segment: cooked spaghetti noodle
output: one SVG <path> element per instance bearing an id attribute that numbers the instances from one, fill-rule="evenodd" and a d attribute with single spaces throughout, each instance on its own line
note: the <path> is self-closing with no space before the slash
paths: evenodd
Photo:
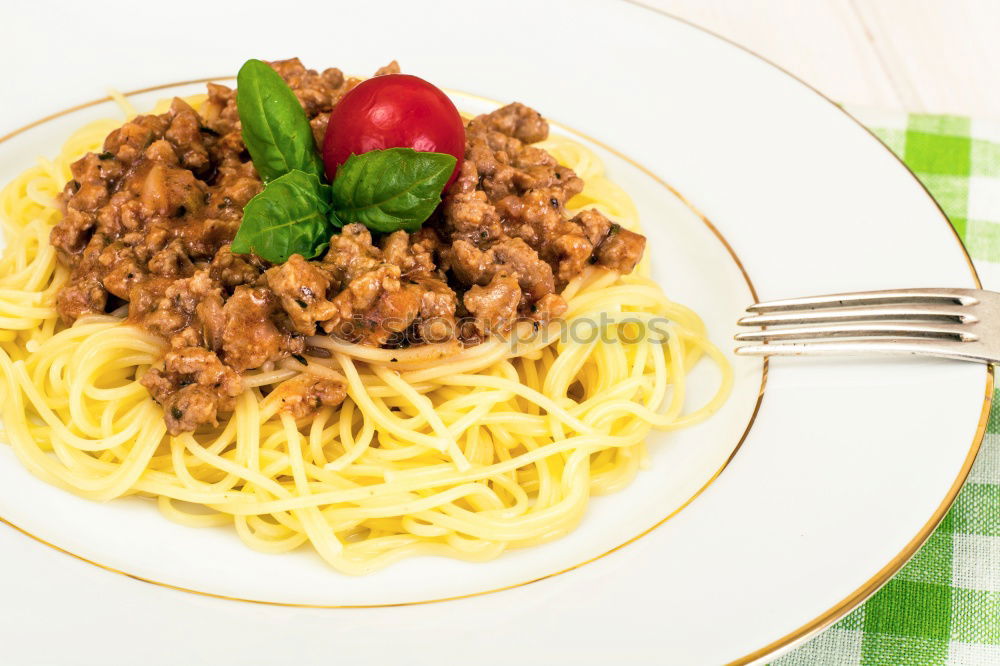
<path id="1" fill-rule="evenodd" d="M 562 319 L 536 332 L 522 323 L 507 341 L 497 338 L 469 348 L 428 345 L 399 350 L 378 349 L 319 335 L 309 340 L 310 347 L 328 352 L 246 373 L 235 411 L 216 426 L 169 437 L 161 408 L 138 381 L 165 352 L 163 340 L 113 315 L 84 317 L 68 328 L 59 324 L 54 297 L 69 275 L 49 243 L 49 233 L 61 216 L 56 202 L 74 160 L 99 146 L 119 120 L 94 122 L 73 134 L 53 161 L 41 160 L 9 184 L 0 196 L 6 246 L 0 264 L 0 397 L 5 438 L 28 469 L 42 479 L 87 498 L 101 501 L 132 494 L 154 497 L 165 517 L 192 527 L 230 525 L 249 547 L 272 554 L 292 550 L 308 542 L 334 569 L 351 574 L 364 574 L 411 555 L 434 554 L 479 561 L 494 558 L 507 549 L 542 543 L 565 535 L 581 521 L 591 495 L 613 492 L 628 484 L 645 461 L 645 440 L 651 429 L 672 430 L 702 421 L 720 406 L 730 391 L 733 375 L 725 358 L 707 339 L 704 324 L 691 310 L 669 300 L 649 277 L 648 255 L 630 276 L 592 267 L 571 281 L 562 293 L 569 307 Z M 562 136 L 538 144 L 585 179 L 586 189 L 567 204 L 570 209 L 597 207 L 629 229 L 638 229 L 637 211 L 626 193 L 606 178 L 599 158 L 586 147 Z M 304 372 L 345 381 L 349 399 L 297 422 L 280 408 L 281 383 Z M 705 355 L 719 366 L 722 380 L 712 400 L 686 412 L 687 372 Z M 187 99 L 196 109 L 204 97 Z"/>

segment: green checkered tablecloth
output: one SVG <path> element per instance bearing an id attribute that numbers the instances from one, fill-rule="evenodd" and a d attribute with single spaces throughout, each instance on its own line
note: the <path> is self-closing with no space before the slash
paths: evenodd
<path id="1" fill-rule="evenodd" d="M 996 395 L 985 439 L 970 476 L 947 517 L 913 559 L 881 590 L 847 617 L 806 644 L 774 662 L 778 666 L 879 664 L 922 665 L 929 664 L 1000 665 L 1000 395 Z M 869 127 L 916 173 L 942 206 L 970 252 L 985 288 L 1000 291 L 1000 125 L 966 117 L 886 113 L 850 108 L 851 113 Z"/>

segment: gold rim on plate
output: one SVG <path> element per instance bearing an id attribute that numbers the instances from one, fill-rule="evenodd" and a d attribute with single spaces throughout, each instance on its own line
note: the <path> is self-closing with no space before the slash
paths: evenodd
<path id="1" fill-rule="evenodd" d="M 600 559 L 629 545 L 661 526 L 685 508 L 716 480 L 737 454 L 749 434 L 761 407 L 768 374 L 768 359 L 762 361 L 760 386 L 754 407 L 745 428 L 725 462 L 695 493 L 669 514 L 641 532 L 603 553 L 563 569 L 525 581 L 487 590 L 462 595 L 386 604 L 353 604 L 349 605 L 292 603 L 244 598 L 220 594 L 179 586 L 130 573 L 92 560 L 63 548 L 35 535 L 0 515 L 0 522 L 53 549 L 110 572 L 169 589 L 220 599 L 265 605 L 301 608 L 335 609 L 382 608 L 445 602 L 485 595 L 520 587 L 569 572 Z M 729 242 L 712 222 L 674 188 L 646 167 L 612 147 L 588 135 L 556 122 L 550 123 L 581 137 L 634 166 L 675 196 L 696 215 L 721 244 L 739 270 L 755 303 L 760 301 L 756 289 L 743 263 Z M 27 131 L 54 120 L 87 108 L 114 101 L 111 95 L 77 105 L 41 118 L 0 137 L 0 144 Z M 211 82 L 233 80 L 233 75 L 189 80 L 152 86 L 122 93 L 126 97 L 184 86 Z M 455 90 L 445 89 L 450 92 L 499 106 L 496 100 Z"/>
<path id="2" fill-rule="evenodd" d="M 994 367 L 987 364 L 985 394 L 979 420 L 970 449 L 956 479 L 928 521 L 894 558 L 867 581 L 842 600 L 816 618 L 755 651 L 733 660 L 730 664 L 739 665 L 762 661 L 779 651 L 788 650 L 806 641 L 845 616 L 863 603 L 884 585 L 912 558 L 941 522 L 956 499 L 970 472 L 984 438 L 993 398 L 994 382 Z M 943 220 L 951 231 L 961 250 L 977 287 L 983 287 L 970 255 L 942 207 L 908 165 L 866 126 L 821 91 L 783 67 L 754 51 L 724 36 L 681 17 L 659 9 L 642 4 L 636 0 L 623 0 L 639 8 L 679 22 L 727 43 L 756 58 L 798 82 L 830 104 L 874 139 L 900 164 L 926 194 L 940 213 Z"/>

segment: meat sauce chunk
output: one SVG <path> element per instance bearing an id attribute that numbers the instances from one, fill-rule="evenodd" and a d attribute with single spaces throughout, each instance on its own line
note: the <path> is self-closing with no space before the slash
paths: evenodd
<path id="1" fill-rule="evenodd" d="M 284 264 L 270 268 L 264 274 L 266 284 L 277 297 L 294 330 L 303 335 L 315 335 L 318 322 L 331 319 L 337 312 L 337 307 L 326 298 L 331 281 L 330 275 L 320 264 L 308 262 L 301 255 L 293 254 Z"/>
<path id="2" fill-rule="evenodd" d="M 347 396 L 345 387 L 342 382 L 317 377 L 307 372 L 281 383 L 273 392 L 272 397 L 280 402 L 281 410 L 289 413 L 294 419 L 301 419 L 312 415 L 324 406 L 334 407 L 342 403 Z"/>
<path id="3" fill-rule="evenodd" d="M 164 408 L 167 431 L 173 435 L 192 430 L 205 423 L 217 425 L 217 414 L 221 411 L 232 411 L 236 399 L 243 389 L 239 374 L 226 365 L 212 352 L 200 347 L 187 347 L 177 350 L 171 350 L 165 355 L 162 368 L 153 368 L 143 376 L 141 382 Z"/>
<path id="4" fill-rule="evenodd" d="M 355 343 L 391 348 L 456 340 L 469 346 L 509 330 L 519 317 L 545 323 L 563 315 L 567 305 L 558 292 L 590 264 L 625 273 L 632 271 L 644 252 L 645 237 L 623 229 L 593 209 L 569 217 L 564 206 L 584 188 L 581 179 L 533 143 L 547 139 L 549 126 L 539 113 L 518 102 L 476 117 L 467 124 L 465 158 L 458 177 L 438 209 L 419 231 L 374 235 L 360 224 L 349 224 L 331 238 L 327 253 L 313 261 L 296 254 L 278 266 L 230 250 L 246 204 L 264 188 L 242 141 L 235 91 L 224 85 L 208 84 L 208 98 L 197 108 L 175 98 L 165 114 L 138 116 L 107 135 L 101 152 L 87 154 L 71 166 L 72 177 L 60 197 L 63 215 L 49 239 L 71 276 L 57 296 L 57 309 L 65 323 L 128 305 L 128 320 L 165 340 L 168 352 L 140 381 L 163 407 L 168 431 L 174 435 L 218 422 L 219 415 L 232 411 L 243 384 L 240 373 L 270 366 L 304 350 L 308 335 L 333 335 Z M 271 63 L 293 91 L 307 115 L 317 146 L 321 145 L 333 106 L 359 81 L 334 68 L 312 71 L 295 58 Z M 341 402 L 346 394 L 341 383 L 304 374 L 277 387 L 284 408 L 298 419 Z M 399 73 L 396 61 L 376 71 L 376 76 Z"/>
<path id="5" fill-rule="evenodd" d="M 521 298 L 521 291 L 518 281 L 508 273 L 497 272 L 485 287 L 477 285 L 469 289 L 463 297 L 463 305 L 475 318 L 476 327 L 481 335 L 485 336 L 491 333 L 500 333 L 508 331 L 513 324 Z"/>
<path id="6" fill-rule="evenodd" d="M 221 336 L 222 355 L 228 365 L 238 371 L 242 371 L 257 368 L 269 362 L 275 362 L 293 353 L 300 354 L 305 345 L 303 339 L 280 327 L 277 317 L 279 307 L 276 296 L 268 288 L 255 288 L 241 284 L 226 302 L 222 312 L 224 320 Z"/>

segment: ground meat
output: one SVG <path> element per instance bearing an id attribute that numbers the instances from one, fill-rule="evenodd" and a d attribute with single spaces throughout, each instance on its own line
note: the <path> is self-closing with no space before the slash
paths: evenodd
<path id="1" fill-rule="evenodd" d="M 149 273 L 171 278 L 180 278 L 191 274 L 194 269 L 194 265 L 181 239 L 174 238 L 165 247 L 155 252 L 148 262 Z"/>
<path id="2" fill-rule="evenodd" d="M 381 252 L 373 245 L 371 235 L 367 228 L 360 224 L 350 224 L 342 228 L 341 233 L 331 238 L 330 247 L 322 260 L 325 267 L 331 272 L 337 291 L 341 291 L 354 279 L 372 270 L 381 263 Z"/>
<path id="3" fill-rule="evenodd" d="M 556 293 L 592 263 L 625 273 L 632 270 L 644 251 L 644 238 L 615 226 L 597 211 L 585 211 L 570 220 L 565 211 L 566 202 L 582 191 L 583 183 L 571 170 L 558 165 L 549 153 L 528 144 L 548 137 L 548 125 L 538 113 L 521 104 L 515 103 L 473 119 L 467 126 L 466 158 L 455 183 L 443 201 L 439 232 L 444 241 L 437 255 L 440 263 L 461 286 L 486 285 L 500 272 L 516 278 L 522 293 L 518 313 L 540 320 L 547 316 L 558 316 L 566 307 Z"/>
<path id="4" fill-rule="evenodd" d="M 298 419 L 310 416 L 324 406 L 334 407 L 343 402 L 347 395 L 344 384 L 338 381 L 317 377 L 307 372 L 279 384 L 271 395 L 281 403 L 281 410 L 289 412 L 294 418 Z"/>
<path id="5" fill-rule="evenodd" d="M 574 217 L 571 222 L 577 225 L 593 247 L 592 263 L 597 263 L 623 274 L 631 272 L 642 256 L 645 246 L 645 237 L 622 228 L 617 224 L 613 223 L 599 211 L 591 209 L 583 211 Z"/>
<path id="6" fill-rule="evenodd" d="M 176 99 L 170 111 L 162 116 L 141 116 L 108 135 L 102 155 L 89 154 L 73 165 L 74 176 L 81 184 L 77 190 L 70 183 L 63 196 L 66 215 L 52 231 L 51 240 L 60 252 L 60 258 L 72 268 L 70 283 L 57 305 L 64 320 L 70 322 L 84 314 L 102 312 L 108 299 L 97 292 L 96 285 L 126 301 L 134 288 L 157 277 L 186 278 L 196 270 L 193 261 L 218 249 L 209 239 L 216 226 L 203 213 L 210 188 L 188 166 L 201 170 L 205 165 L 199 155 L 209 155 L 200 134 L 184 128 L 198 118 L 190 107 Z M 207 245 L 200 254 L 192 255 L 191 248 Z"/>
<path id="7" fill-rule="evenodd" d="M 440 245 L 433 233 L 419 236 L 400 230 L 389 235 L 384 238 L 381 245 L 383 260 L 399 267 L 402 277 L 412 279 L 419 277 L 432 275 L 436 269 L 432 252 Z"/>
<path id="8" fill-rule="evenodd" d="M 356 84 L 345 78 L 340 69 L 328 68 L 321 73 L 305 68 L 297 57 L 291 59 L 272 62 L 271 66 L 277 71 L 293 90 L 308 115 L 312 117 L 320 113 L 328 113 L 343 94 Z"/>
<path id="9" fill-rule="evenodd" d="M 221 362 L 215 354 L 201 347 L 187 347 L 177 350 L 171 350 L 164 356 L 162 368 L 153 368 L 144 375 L 141 381 L 155 399 L 163 405 L 168 432 L 173 435 L 192 430 L 205 422 L 216 426 L 218 411 L 232 411 L 237 396 L 242 392 L 242 381 L 235 371 Z"/>
<path id="10" fill-rule="evenodd" d="M 548 294 L 537 301 L 531 306 L 530 313 L 530 318 L 539 322 L 546 323 L 555 320 L 563 315 L 567 309 L 566 301 L 560 296 L 556 294 Z"/>
<path id="11" fill-rule="evenodd" d="M 433 343 L 439 343 L 448 341 L 456 337 L 457 327 L 456 319 L 457 297 L 454 291 L 440 278 L 419 279 L 415 284 L 422 289 L 418 315 L 411 339 L 416 342 Z"/>
<path id="12" fill-rule="evenodd" d="M 640 259 L 644 251 L 646 238 L 642 235 L 620 228 L 616 226 L 612 226 L 612 231 L 596 248 L 594 254 L 594 262 L 623 274 L 631 272 Z"/>
<path id="13" fill-rule="evenodd" d="M 181 99 L 175 98 L 172 103 L 171 108 L 173 116 L 169 126 L 164 134 L 164 138 L 171 144 L 181 166 L 192 171 L 196 175 L 203 179 L 209 176 L 212 164 L 212 159 L 203 139 L 208 135 L 202 133 L 201 119 L 196 111 Z"/>
<path id="14" fill-rule="evenodd" d="M 496 131 L 503 135 L 515 138 L 524 143 L 534 143 L 547 139 L 549 132 L 549 125 L 538 112 L 520 103 L 515 102 L 491 113 L 479 116 L 469 123 L 469 133 L 478 133 L 482 131 Z"/>
<path id="15" fill-rule="evenodd" d="M 486 287 L 475 285 L 464 294 L 463 301 L 465 308 L 475 317 L 477 329 L 481 335 L 507 332 L 514 323 L 521 296 L 521 290 L 516 279 L 504 272 L 497 272 Z"/>
<path id="16" fill-rule="evenodd" d="M 109 293 L 122 299 L 127 299 L 131 288 L 143 280 L 149 271 L 137 257 L 134 248 L 119 241 L 115 241 L 104 248 L 97 258 L 97 262 L 105 272 L 103 286 Z"/>
<path id="17" fill-rule="evenodd" d="M 75 255 L 81 254 L 88 242 L 97 223 L 97 218 L 95 214 L 74 209 L 66 209 L 61 221 L 53 229 L 50 235 L 50 242 L 64 263 L 69 263 Z M 72 186 L 75 181 L 71 181 L 67 187 Z M 75 319 L 76 315 L 70 318 Z"/>
<path id="18" fill-rule="evenodd" d="M 168 277 L 150 278 L 136 283 L 129 289 L 130 318 L 148 330 L 165 338 L 175 347 L 201 344 L 205 339 L 205 331 L 213 328 L 214 322 L 210 325 L 204 322 L 199 313 L 211 314 L 223 304 L 222 291 L 217 282 L 211 278 L 207 270 L 199 270 L 190 277 L 181 279 L 172 279 Z M 202 307 L 206 301 L 210 302 Z"/>
<path id="19" fill-rule="evenodd" d="M 418 314 L 421 300 L 421 290 L 415 285 L 402 283 L 399 267 L 391 264 L 381 263 L 376 267 L 353 278 L 333 300 L 336 310 L 335 315 L 322 324 L 325 331 L 351 341 L 380 347 L 394 334 L 406 330 Z"/>
<path id="20" fill-rule="evenodd" d="M 100 280 L 92 276 L 81 276 L 62 288 L 57 297 L 57 308 L 63 317 L 74 321 L 78 318 L 87 314 L 104 312 L 108 298 L 108 293 Z"/>
<path id="21" fill-rule="evenodd" d="M 445 198 L 443 208 L 444 215 L 448 225 L 448 234 L 452 242 L 463 240 L 480 248 L 486 247 L 502 238 L 505 234 L 495 207 L 488 200 L 486 193 L 480 190 L 454 193 Z M 466 169 L 467 161 L 463 166 L 463 173 Z M 461 178 L 457 183 L 462 183 Z"/>
<path id="22" fill-rule="evenodd" d="M 624 273 L 632 270 L 643 253 L 645 238 L 617 226 L 596 210 L 568 217 L 565 204 L 583 189 L 582 180 L 533 143 L 548 137 L 548 123 L 535 111 L 517 102 L 468 122 L 465 158 L 457 178 L 438 209 L 419 231 L 374 235 L 361 224 L 349 224 L 331 238 L 326 254 L 312 261 L 298 255 L 275 267 L 255 256 L 233 254 L 230 247 L 246 204 L 264 188 L 243 143 L 235 93 L 227 86 L 208 83 L 208 97 L 198 110 L 175 98 L 166 114 L 138 116 L 108 135 L 100 153 L 90 153 L 71 165 L 72 177 L 61 196 L 63 215 L 49 239 L 71 276 L 57 296 L 57 308 L 64 322 L 128 305 L 128 320 L 165 339 L 168 351 L 161 364 L 146 372 L 141 381 L 163 407 L 171 434 L 193 430 L 231 410 L 242 385 L 239 374 L 303 352 L 307 335 L 328 334 L 358 343 L 389 348 L 458 340 L 470 346 L 509 329 L 519 317 L 545 323 L 564 314 L 567 305 L 558 292 L 591 263 Z M 297 58 L 271 63 L 295 93 L 308 118 L 317 147 L 321 145 L 333 107 L 358 81 L 335 69 L 309 70 Z M 287 409 L 298 418 L 344 399 L 344 386 L 304 375 L 279 386 Z M 400 72 L 395 61 L 377 71 L 376 76 Z"/>
<path id="23" fill-rule="evenodd" d="M 301 255 L 294 254 L 283 264 L 270 269 L 263 275 L 267 285 L 280 300 L 281 305 L 288 317 L 294 330 L 304 335 L 315 335 L 317 322 L 331 319 L 337 312 L 336 306 L 327 299 L 327 293 L 331 280 L 330 275 L 319 264 L 307 262 Z"/>
<path id="24" fill-rule="evenodd" d="M 390 74 L 396 74 L 400 73 L 400 67 L 397 61 L 393 60 L 387 65 L 380 68 L 375 72 L 374 76 L 380 76 Z"/>
<path id="25" fill-rule="evenodd" d="M 415 338 L 408 341 L 415 342 L 450 339 L 455 329 L 456 296 L 435 264 L 433 254 L 440 242 L 431 230 L 410 234 L 400 230 L 385 237 L 380 248 L 374 245 L 369 231 L 360 224 L 350 224 L 331 240 L 330 248 L 320 264 L 331 277 L 336 295 L 331 299 L 336 313 L 321 324 L 324 330 L 351 341 L 374 345 L 394 344 L 399 335 L 410 329 Z"/>
<path id="26" fill-rule="evenodd" d="M 572 223 L 578 226 L 580 230 L 586 237 L 593 247 L 599 245 L 607 236 L 612 226 L 611 222 L 608 218 L 598 211 L 594 209 L 589 209 L 581 212 L 571 219 Z"/>
<path id="27" fill-rule="evenodd" d="M 228 244 L 220 248 L 212 260 L 209 269 L 212 276 L 228 289 L 232 290 L 241 285 L 255 283 L 261 274 L 259 267 L 246 260 L 244 256 L 232 254 Z"/>
<path id="28" fill-rule="evenodd" d="M 274 362 L 292 353 L 300 353 L 304 345 L 303 339 L 280 327 L 275 317 L 279 309 L 276 296 L 267 288 L 252 288 L 244 285 L 236 288 L 233 294 L 225 303 L 223 310 L 224 321 L 221 337 L 222 357 L 228 365 L 239 371 L 256 368 L 268 362 Z"/>
<path id="29" fill-rule="evenodd" d="M 310 125 L 315 143 L 318 146 L 322 147 L 324 142 L 326 133 L 329 124 L 330 112 L 324 112 L 318 114 L 310 120 Z"/>
<path id="30" fill-rule="evenodd" d="M 529 302 L 533 302 L 555 291 L 555 286 L 552 268 L 549 264 L 541 260 L 535 251 L 519 238 L 507 238 L 494 244 L 487 250 L 481 250 L 467 241 L 457 240 L 443 255 L 452 272 L 463 285 L 484 285 L 490 282 L 497 273 L 503 272 L 509 273 L 515 277 Z"/>

